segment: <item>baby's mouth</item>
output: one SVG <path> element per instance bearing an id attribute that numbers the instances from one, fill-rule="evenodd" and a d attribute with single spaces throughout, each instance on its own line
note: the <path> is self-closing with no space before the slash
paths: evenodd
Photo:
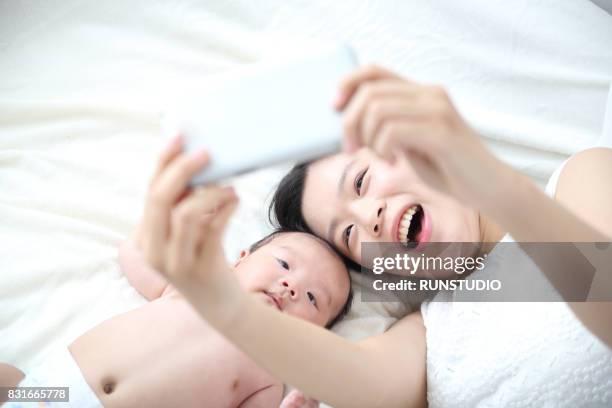
<path id="1" fill-rule="evenodd" d="M 269 303 L 274 306 L 280 311 L 282 311 L 282 308 L 281 299 L 277 296 L 271 293 L 264 291 L 264 293 L 267 297 L 269 299 Z"/>
<path id="2" fill-rule="evenodd" d="M 424 211 L 422 206 L 418 204 L 415 204 L 408 209 L 401 217 L 399 226 L 397 240 L 407 248 L 415 248 L 420 242 L 422 228 L 422 224 L 424 217 Z"/>

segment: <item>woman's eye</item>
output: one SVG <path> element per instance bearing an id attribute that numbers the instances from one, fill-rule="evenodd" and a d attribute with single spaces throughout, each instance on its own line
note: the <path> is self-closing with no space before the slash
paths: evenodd
<path id="1" fill-rule="evenodd" d="M 357 194 L 357 195 L 361 195 L 361 189 L 364 178 L 368 170 L 368 168 L 365 169 L 365 170 L 360 173 L 359 174 L 356 178 L 355 181 L 355 190 Z"/>
<path id="2" fill-rule="evenodd" d="M 307 295 L 310 302 L 312 304 L 316 307 L 317 307 L 317 304 L 315 296 L 310 292 L 307 292 Z"/>
<path id="3" fill-rule="evenodd" d="M 289 270 L 289 266 L 287 262 L 281 259 L 277 258 L 277 260 L 279 264 L 282 267 L 287 270 Z"/>
<path id="4" fill-rule="evenodd" d="M 348 248 L 351 231 L 354 225 L 349 225 L 344 231 L 343 237 L 345 246 Z"/>

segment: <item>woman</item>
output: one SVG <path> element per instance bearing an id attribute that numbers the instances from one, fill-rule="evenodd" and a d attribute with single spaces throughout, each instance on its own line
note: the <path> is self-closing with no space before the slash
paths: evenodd
<path id="1" fill-rule="evenodd" d="M 508 232 L 519 241 L 607 241 L 612 234 L 610 186 L 602 180 L 601 174 L 612 175 L 612 153 L 608 150 L 593 150 L 569 161 L 559 183 L 557 199 L 565 199 L 567 208 L 555 203 L 524 178 L 491 156 L 456 112 L 443 90 L 416 85 L 376 66 L 357 70 L 344 81 L 336 107 L 344 110 L 347 152 L 315 163 L 299 173 L 291 199 L 277 195 L 276 205 L 279 221 L 289 227 L 308 229 L 327 239 L 348 258 L 360 263 L 360 241 L 402 241 L 392 224 L 416 203 L 422 208 L 421 230 L 410 233 L 410 240 L 482 241 L 481 252 Z M 171 213 L 191 177 L 204 163 L 191 162 L 176 151 L 167 153 L 151 186 L 145 220 L 151 233 L 142 248 L 147 259 L 180 289 L 202 316 L 271 373 L 311 396 L 337 407 L 426 406 L 425 327 L 420 312 L 409 315 L 381 335 L 353 343 L 328 332 L 283 315 L 242 294 L 232 280 L 218 240 L 236 200 L 214 187 L 207 190 L 215 216 L 187 225 Z M 584 304 L 572 306 L 577 316 L 609 346 L 611 342 L 609 305 Z M 591 365 L 610 361 L 609 348 L 591 338 L 585 340 L 596 353 L 588 358 Z M 452 397 L 439 404 L 463 406 L 471 400 Z M 514 390 L 510 396 L 523 399 L 530 384 Z M 501 400 L 504 404 L 528 405 L 530 400 Z M 469 379 L 450 379 L 468 389 Z M 326 195 L 324 206 L 314 198 Z M 528 211 L 516 203 L 530 202 Z M 372 149 L 355 151 L 362 144 Z M 604 371 L 604 378 L 612 378 L 612 373 Z"/>
<path id="2" fill-rule="evenodd" d="M 328 240 L 348 259 L 358 264 L 362 263 L 361 250 L 363 242 L 481 242 L 477 255 L 489 252 L 496 242 L 516 239 L 520 242 L 610 241 L 612 234 L 612 186 L 608 181 L 612 171 L 612 150 L 603 148 L 591 149 L 574 156 L 558 169 L 546 190 L 563 206 L 556 204 L 526 179 L 488 153 L 477 137 L 456 112 L 444 91 L 411 83 L 379 67 L 369 67 L 358 71 L 343 82 L 336 108 L 344 110 L 345 149 L 343 153 L 311 163 L 298 165 L 282 180 L 275 194 L 270 210 L 281 227 L 309 231 Z M 427 329 L 429 403 L 438 400 L 443 407 L 460 401 L 447 376 L 440 375 L 439 365 L 446 360 L 435 349 L 461 347 L 462 351 L 447 352 L 444 357 L 476 368 L 481 360 L 465 354 L 482 352 L 477 337 L 481 335 L 498 344 L 497 355 L 502 353 L 504 339 L 494 340 L 513 332 L 508 348 L 527 343 L 519 331 L 528 332 L 530 324 L 545 326 L 538 318 L 538 312 L 548 322 L 572 328 L 574 323 L 562 304 L 494 304 L 483 312 L 484 305 L 449 305 L 441 303 L 431 303 L 422 308 Z M 570 307 L 583 324 L 608 345 L 612 344 L 610 303 L 570 303 Z M 397 226 L 415 206 L 418 210 L 409 222 L 408 231 Z M 553 284 L 560 288 L 564 277 L 544 270 Z M 475 377 L 487 377 L 487 370 L 480 366 Z M 548 361 L 541 356 L 531 359 L 531 363 L 542 364 Z M 501 327 L 495 323 L 495 318 L 513 322 Z M 494 356 L 489 356 L 488 363 L 495 368 Z M 441 341 L 440 338 L 450 338 L 460 343 Z M 465 373 L 454 372 L 468 382 Z M 463 402 L 471 405 L 476 401 L 468 399 Z M 487 321 L 487 311 L 495 310 Z M 459 332 L 468 330 L 470 338 Z M 324 206 L 318 197 L 326 197 Z M 478 321 L 469 319 L 478 314 Z"/>
<path id="3" fill-rule="evenodd" d="M 343 153 L 311 163 L 297 165 L 281 182 L 269 207 L 280 227 L 309 231 L 327 240 L 349 260 L 361 264 L 361 243 L 366 242 L 466 242 L 481 243 L 477 255 L 485 254 L 507 234 L 519 242 L 609 242 L 612 236 L 612 186 L 608 181 L 612 173 L 612 150 L 605 148 L 591 149 L 575 156 L 561 167 L 555 202 L 524 177 L 491 155 L 458 114 L 443 89 L 415 84 L 375 65 L 360 69 L 344 80 L 335 107 L 344 111 L 345 148 Z M 612 344 L 611 305 L 583 304 L 572 305 L 573 310 L 586 326 L 608 344 Z M 552 284 L 559 289 L 564 277 L 545 270 Z M 407 234 L 398 226 L 414 209 Z M 326 197 L 324 206 L 319 197 Z"/>

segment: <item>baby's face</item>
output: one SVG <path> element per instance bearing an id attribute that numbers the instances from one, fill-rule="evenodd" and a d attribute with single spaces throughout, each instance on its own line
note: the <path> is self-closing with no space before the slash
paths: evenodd
<path id="1" fill-rule="evenodd" d="M 236 263 L 235 268 L 240 284 L 244 290 L 255 294 L 267 303 L 285 313 L 304 319 L 321 326 L 325 326 L 341 311 L 347 299 L 350 287 L 347 269 L 340 259 L 318 239 L 308 234 L 296 232 L 279 233 L 270 241 L 252 253 L 244 252 Z"/>

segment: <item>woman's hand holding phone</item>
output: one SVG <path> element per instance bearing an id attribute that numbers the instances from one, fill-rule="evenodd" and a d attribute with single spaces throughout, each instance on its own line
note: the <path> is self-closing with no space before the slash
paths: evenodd
<path id="1" fill-rule="evenodd" d="M 397 154 L 407 154 L 411 163 L 426 183 L 470 206 L 479 209 L 494 208 L 498 203 L 503 186 L 509 178 L 516 177 L 516 173 L 488 152 L 476 133 L 472 130 L 458 113 L 445 90 L 440 87 L 422 85 L 403 78 L 392 72 L 376 66 L 365 66 L 346 76 L 340 85 L 339 96 L 335 103 L 336 110 L 343 110 L 344 150 L 351 151 L 363 146 L 370 147 L 382 157 L 392 161 Z"/>
<path id="2" fill-rule="evenodd" d="M 238 199 L 232 188 L 212 186 L 200 187 L 194 190 L 189 188 L 189 182 L 194 175 L 205 167 L 208 162 L 208 157 L 205 151 L 198 151 L 191 154 L 183 154 L 182 138 L 176 136 L 161 155 L 155 172 L 148 189 L 143 218 L 134 237 L 135 244 L 142 252 L 148 263 L 155 269 L 160 272 L 194 304 L 214 313 L 213 318 L 226 319 L 238 303 L 242 293 L 224 253 L 222 242 L 222 236 L 229 218 L 235 209 Z"/>

